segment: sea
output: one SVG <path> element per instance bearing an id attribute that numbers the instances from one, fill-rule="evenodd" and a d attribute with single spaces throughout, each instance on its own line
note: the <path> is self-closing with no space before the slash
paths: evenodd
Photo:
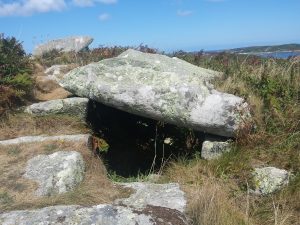
<path id="1" fill-rule="evenodd" d="M 300 51 L 283 51 L 279 52 L 267 52 L 255 53 L 251 53 L 251 54 L 267 58 L 272 58 L 270 57 L 275 58 L 284 59 L 288 59 L 289 57 L 300 56 Z"/>

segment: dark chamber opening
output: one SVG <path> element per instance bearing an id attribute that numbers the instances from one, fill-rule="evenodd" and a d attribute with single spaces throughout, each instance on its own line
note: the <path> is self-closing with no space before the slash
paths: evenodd
<path id="1" fill-rule="evenodd" d="M 147 118 L 128 113 L 105 105 L 94 101 L 89 102 L 87 121 L 90 125 L 93 131 L 95 136 L 102 138 L 109 144 L 109 148 L 107 152 L 100 155 L 106 165 L 108 171 L 114 173 L 119 176 L 126 177 L 136 176 L 140 174 L 147 174 L 150 172 L 156 172 L 168 161 L 173 157 L 177 157 L 182 155 L 187 156 L 191 156 L 195 151 L 200 150 L 204 137 L 203 133 L 193 131 Z"/>

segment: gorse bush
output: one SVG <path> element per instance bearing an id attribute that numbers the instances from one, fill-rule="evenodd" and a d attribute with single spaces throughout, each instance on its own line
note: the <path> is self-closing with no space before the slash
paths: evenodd
<path id="1" fill-rule="evenodd" d="M 15 105 L 20 103 L 30 96 L 33 85 L 33 81 L 30 76 L 32 69 L 29 58 L 28 57 L 23 49 L 22 44 L 13 37 L 6 37 L 2 34 L 0 34 L 0 115 L 8 109 Z"/>
<path id="2" fill-rule="evenodd" d="M 118 46 L 109 47 L 103 46 L 78 52 L 61 52 L 57 50 L 53 50 L 44 54 L 36 59 L 37 61 L 44 66 L 49 67 L 56 64 L 69 64 L 74 63 L 82 66 L 93 62 L 97 62 L 104 59 L 115 57 L 122 53 L 130 48 L 136 49 L 143 52 L 152 53 L 157 53 L 158 51 L 157 49 L 151 48 L 146 45 L 141 44 L 137 47 L 133 47 L 125 46 L 126 47 Z"/>

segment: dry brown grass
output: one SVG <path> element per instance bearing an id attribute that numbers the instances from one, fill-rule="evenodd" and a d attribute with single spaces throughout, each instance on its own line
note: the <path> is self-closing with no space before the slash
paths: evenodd
<path id="1" fill-rule="evenodd" d="M 226 192 L 227 187 L 223 185 L 218 184 L 214 179 L 210 180 L 206 180 L 203 184 L 196 187 L 190 189 L 189 193 L 190 197 L 189 198 L 190 200 L 188 208 L 188 213 L 191 219 L 193 225 L 235 225 L 251 224 L 249 220 L 247 223 L 247 218 L 245 214 L 237 207 L 235 201 L 228 197 L 228 192 Z"/>
<path id="2" fill-rule="evenodd" d="M 37 100 L 42 101 L 46 101 L 50 100 L 68 98 L 66 97 L 72 96 L 72 94 L 61 87 L 60 86 L 57 81 L 50 79 L 49 79 L 48 75 L 44 72 L 46 68 L 40 64 L 36 62 L 35 62 L 34 66 L 34 70 L 33 77 L 35 81 L 35 86 L 33 92 L 34 98 Z M 79 65 L 75 64 L 71 64 L 65 66 L 60 69 L 60 74 L 55 76 L 57 76 L 57 78 L 62 79 L 65 74 Z"/>
<path id="3" fill-rule="evenodd" d="M 22 113 L 12 115 L 8 115 L 8 117 L 4 119 L 0 120 L 0 140 L 10 139 L 22 136 L 43 135 L 41 134 L 50 135 L 76 134 L 83 133 L 88 133 L 88 129 L 83 121 L 77 118 L 65 115 L 58 115 L 39 117 L 35 117 Z"/>
<path id="4" fill-rule="evenodd" d="M 300 225 L 300 200 L 299 181 L 295 180 L 288 186 L 281 191 L 277 192 L 270 196 L 259 196 L 250 194 L 251 183 L 249 180 L 249 185 L 241 187 L 241 177 L 231 176 L 220 171 L 224 165 L 224 161 L 231 160 L 231 166 L 237 163 L 235 161 L 243 162 L 243 158 L 237 157 L 231 157 L 234 155 L 228 155 L 228 157 L 224 157 L 219 160 L 207 161 L 197 159 L 189 160 L 182 158 L 169 164 L 163 173 L 162 182 L 176 182 L 180 183 L 182 188 L 185 192 L 188 200 L 187 213 L 191 220 L 191 225 L 286 225 Z M 247 185 L 248 176 L 242 176 L 244 180 L 243 183 Z M 250 171 L 246 167 L 246 171 Z"/>
<path id="5" fill-rule="evenodd" d="M 48 93 L 40 92 L 42 91 L 36 90 L 34 91 L 34 95 L 35 99 L 39 100 L 40 101 L 46 101 L 60 99 L 68 98 L 68 97 L 72 96 L 72 94 L 64 89 L 60 87 L 57 88 Z"/>
<path id="6" fill-rule="evenodd" d="M 195 160 L 191 163 L 182 159 L 178 161 L 170 164 L 164 174 L 164 179 L 171 181 L 180 183 L 188 199 L 187 213 L 191 220 L 191 224 L 196 225 L 246 225 L 254 224 L 248 221 L 245 205 L 238 207 L 238 202 L 245 196 L 241 196 L 239 189 L 233 181 L 225 181 L 222 179 L 215 177 L 215 172 L 210 164 L 202 160 Z"/>
<path id="7" fill-rule="evenodd" d="M 56 141 L 58 142 L 37 143 L 20 146 L 16 146 L 0 147 L 0 171 L 1 175 L 0 180 L 0 211 L 37 208 L 53 205 L 58 205 L 62 204 L 66 205 L 77 204 L 87 206 L 111 202 L 115 199 L 121 197 L 126 197 L 130 191 L 119 187 L 118 187 L 108 180 L 105 167 L 100 159 L 96 158 L 84 143 L 75 143 Z M 34 182 L 23 178 L 24 171 L 28 160 L 39 154 L 50 154 L 60 150 L 67 151 L 77 151 L 81 153 L 86 164 L 86 171 L 84 180 L 74 191 L 52 197 L 36 197 L 34 193 L 38 185 Z"/>

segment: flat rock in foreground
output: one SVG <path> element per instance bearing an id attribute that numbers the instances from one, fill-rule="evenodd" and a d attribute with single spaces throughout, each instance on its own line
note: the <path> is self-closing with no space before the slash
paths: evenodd
<path id="1" fill-rule="evenodd" d="M 108 59 L 72 70 L 60 81 L 60 85 L 72 93 L 82 97 L 86 97 L 127 112 L 181 126 L 192 128 L 196 130 L 228 137 L 234 136 L 236 132 L 241 125 L 241 115 L 248 115 L 247 105 L 242 98 L 229 94 L 216 91 L 210 83 L 211 80 L 222 75 L 218 72 L 198 67 L 177 58 L 172 58 L 162 55 L 144 53 L 130 49 L 117 57 Z"/>
<path id="2" fill-rule="evenodd" d="M 157 225 L 161 224 L 178 225 L 187 225 L 187 223 L 184 215 L 178 211 L 160 207 L 149 206 L 143 210 L 139 210 L 123 206 L 119 206 L 103 204 L 91 207 L 71 206 L 53 206 L 35 210 L 14 211 L 6 213 L 0 214 L 0 225 L 49 225 L 47 224 L 55 225 L 132 225 Z"/>
<path id="3" fill-rule="evenodd" d="M 138 209 L 142 209 L 147 207 L 149 205 L 167 208 L 179 211 L 180 212 L 184 212 L 186 205 L 186 200 L 184 196 L 184 192 L 180 189 L 179 184 L 174 183 L 164 184 L 143 183 L 141 182 L 135 182 L 131 183 L 123 183 L 122 185 L 128 188 L 131 188 L 135 190 L 135 193 L 128 198 L 119 200 L 116 202 L 126 205 L 131 206 Z"/>
<path id="4" fill-rule="evenodd" d="M 76 225 L 142 225 L 187 225 L 188 222 L 184 212 L 186 205 L 186 201 L 183 193 L 180 189 L 178 184 L 157 184 L 136 182 L 134 183 L 121 183 L 122 186 L 134 189 L 135 192 L 129 198 L 116 200 L 114 204 L 103 204 L 90 207 L 85 207 L 73 205 L 69 206 L 53 206 L 35 210 L 14 211 L 0 214 L 0 224 L 5 225 L 19 224 L 42 225 L 50 224 L 57 225 L 67 225 L 71 224 Z"/>
<path id="5" fill-rule="evenodd" d="M 42 55 L 53 50 L 61 51 L 64 52 L 68 52 L 73 51 L 78 52 L 86 48 L 93 42 L 93 38 L 86 36 L 76 36 L 72 37 L 68 37 L 49 41 L 49 42 L 42 44 L 36 46 L 34 50 L 33 55 L 37 56 Z"/>

